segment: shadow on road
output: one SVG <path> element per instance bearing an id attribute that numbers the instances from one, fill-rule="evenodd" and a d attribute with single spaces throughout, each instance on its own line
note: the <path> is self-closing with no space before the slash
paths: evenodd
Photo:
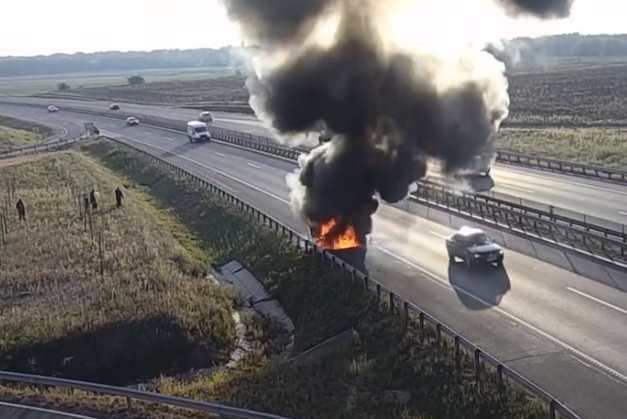
<path id="1" fill-rule="evenodd" d="M 453 287 L 459 299 L 466 308 L 473 310 L 484 310 L 499 305 L 503 297 L 511 288 L 511 283 L 506 269 L 504 266 L 497 268 L 491 265 L 476 267 L 468 269 L 462 264 L 453 262 L 449 264 L 448 273 L 449 282 Z"/>

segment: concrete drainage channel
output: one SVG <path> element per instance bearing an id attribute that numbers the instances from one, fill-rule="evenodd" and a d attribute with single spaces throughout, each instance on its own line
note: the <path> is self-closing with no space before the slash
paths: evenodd
<path id="1" fill-rule="evenodd" d="M 298 354 L 293 354 L 295 329 L 292 321 L 277 301 L 266 290 L 261 280 L 257 278 L 237 260 L 232 260 L 227 263 L 215 268 L 207 278 L 219 285 L 234 289 L 242 299 L 242 305 L 231 312 L 236 327 L 236 346 L 231 355 L 229 361 L 226 365 L 189 372 L 175 378 L 182 379 L 192 379 L 214 374 L 223 369 L 235 368 L 239 363 L 250 351 L 251 343 L 246 339 L 247 329 L 241 315 L 251 315 L 256 313 L 277 323 L 286 334 L 287 340 L 282 352 L 271 361 L 281 363 L 291 363 L 301 366 L 314 363 L 346 348 L 360 335 L 352 329 L 347 330 Z M 126 386 L 129 388 L 152 392 L 159 392 L 158 381 Z"/>

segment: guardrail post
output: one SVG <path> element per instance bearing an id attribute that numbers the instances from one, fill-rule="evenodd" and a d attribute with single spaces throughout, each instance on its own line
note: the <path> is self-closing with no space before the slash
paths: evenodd
<path id="1" fill-rule="evenodd" d="M 394 293 L 390 292 L 389 295 L 389 299 L 390 311 L 393 312 L 394 312 L 395 308 L 395 302 Z"/>
<path id="2" fill-rule="evenodd" d="M 132 410 L 132 399 L 130 397 L 126 397 L 126 400 L 127 410 Z"/>
<path id="3" fill-rule="evenodd" d="M 456 368 L 457 370 L 461 369 L 461 363 L 460 342 L 460 338 L 457 334 L 454 337 L 454 357 Z"/>
<path id="4" fill-rule="evenodd" d="M 403 327 L 406 332 L 409 322 L 409 303 L 406 301 L 404 301 L 403 304 Z"/>
<path id="5" fill-rule="evenodd" d="M 475 379 L 480 382 L 481 376 L 481 353 L 480 349 L 476 348 L 474 352 L 474 361 Z"/>
<path id="6" fill-rule="evenodd" d="M 377 302 L 380 303 L 381 297 L 381 285 L 377 283 L 376 286 L 376 290 Z"/>
<path id="7" fill-rule="evenodd" d="M 555 400 L 551 399 L 549 402 L 549 407 L 548 405 L 549 413 L 549 419 L 556 419 L 556 404 Z"/>
<path id="8" fill-rule="evenodd" d="M 502 391 L 504 389 L 503 382 L 503 365 L 499 363 L 496 368 L 497 376 L 497 387 L 499 391 Z"/>

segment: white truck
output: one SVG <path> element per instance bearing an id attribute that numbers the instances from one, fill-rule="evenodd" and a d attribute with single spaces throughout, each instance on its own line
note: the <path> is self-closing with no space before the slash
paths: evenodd
<path id="1" fill-rule="evenodd" d="M 206 123 L 198 121 L 191 121 L 187 123 L 187 135 L 190 142 L 211 142 L 211 135 L 209 131 Z"/>

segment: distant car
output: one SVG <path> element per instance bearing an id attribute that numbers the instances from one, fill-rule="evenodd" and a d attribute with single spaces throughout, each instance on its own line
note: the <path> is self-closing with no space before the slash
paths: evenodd
<path id="1" fill-rule="evenodd" d="M 446 246 L 450 262 L 455 262 L 459 259 L 463 260 L 466 266 L 470 267 L 481 264 L 488 264 L 498 267 L 502 266 L 504 259 L 504 252 L 501 246 L 480 229 L 469 227 L 463 227 L 446 239 Z"/>
<path id="2" fill-rule="evenodd" d="M 51 106 L 53 105 L 49 106 L 48 107 L 47 109 L 49 113 L 51 113 L 58 112 L 58 108 L 55 106 Z"/>
<path id="3" fill-rule="evenodd" d="M 109 107 L 110 110 L 120 110 L 120 106 L 119 105 L 114 103 L 115 104 L 111 104 Z"/>
<path id="4" fill-rule="evenodd" d="M 207 123 L 211 123 L 213 122 L 213 118 L 211 113 L 207 111 L 204 111 L 199 114 L 199 121 Z"/>
<path id="5" fill-rule="evenodd" d="M 139 120 L 135 117 L 131 117 L 133 116 L 126 118 L 126 125 L 129 126 L 134 126 L 139 125 Z"/>

